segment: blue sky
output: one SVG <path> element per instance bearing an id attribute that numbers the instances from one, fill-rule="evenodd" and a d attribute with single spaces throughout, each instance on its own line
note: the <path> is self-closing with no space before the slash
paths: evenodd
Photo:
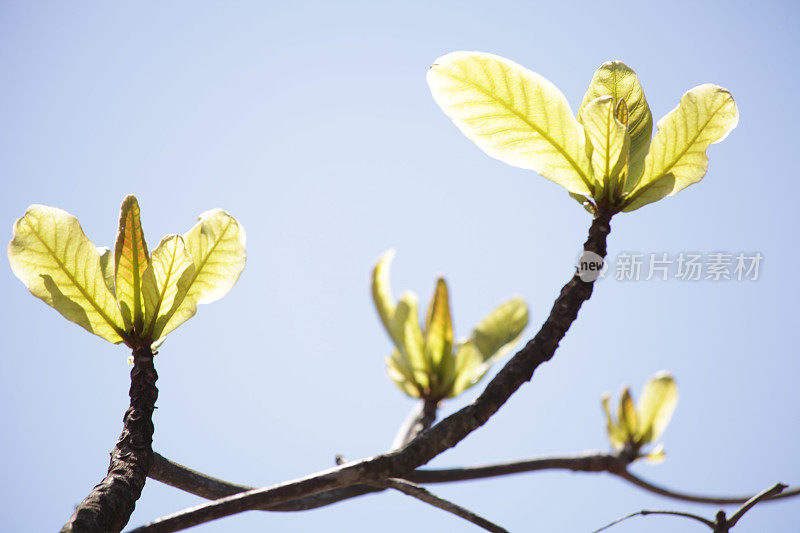
<path id="1" fill-rule="evenodd" d="M 172 334 L 157 356 L 159 394 L 154 449 L 181 463 L 232 481 L 263 486 L 330 467 L 336 453 L 354 459 L 382 452 L 412 404 L 385 377 L 383 358 L 391 349 L 368 298 L 369 270 L 381 251 L 396 248 L 393 285 L 428 297 L 438 273 L 449 281 L 457 336 L 463 335 L 496 304 L 517 293 L 528 301 L 532 317 L 529 335 L 538 328 L 571 270 L 591 218 L 555 183 L 491 159 L 470 143 L 437 108 L 425 84 L 426 69 L 438 56 L 454 50 L 482 50 L 507 57 L 541 74 L 561 88 L 575 111 L 596 67 L 608 59 L 621 59 L 637 71 L 656 120 L 673 108 L 687 89 L 709 81 L 730 89 L 742 113 L 739 127 L 721 144 L 710 147 L 710 171 L 703 181 L 674 197 L 613 219 L 609 256 L 621 253 L 760 252 L 764 257 L 758 282 L 601 281 L 556 355 L 488 424 L 433 462 L 432 466 L 462 465 L 607 448 L 598 396 L 630 382 L 636 392 L 655 370 L 670 369 L 677 378 L 682 399 L 663 439 L 669 459 L 660 466 L 635 465 L 635 472 L 658 483 L 686 491 L 723 495 L 756 492 L 776 482 L 800 483 L 797 374 L 800 366 L 792 336 L 797 330 L 798 209 L 797 108 L 792 104 L 798 81 L 798 6 L 791 2 L 560 3 L 556 2 L 176 2 L 170 3 L 4 2 L 0 9 L 0 221 L 8 230 L 33 202 L 58 206 L 78 216 L 87 235 L 98 245 L 113 244 L 120 201 L 130 192 L 137 195 L 151 248 L 167 233 L 184 233 L 207 208 L 222 207 L 238 218 L 248 233 L 248 264 L 235 289 Z M 128 401 L 127 351 L 88 334 L 28 294 L 7 266 L 0 269 L 0 334 L 5 344 L 0 364 L 0 452 L 3 468 L 1 529 L 11 531 L 56 530 L 105 471 Z M 642 508 L 680 509 L 713 516 L 717 508 L 662 500 L 607 476 L 554 472 L 435 487 L 435 491 L 515 531 L 587 532 Z M 473 526 L 398 494 L 381 494 L 302 514 L 247 513 L 201 527 L 196 531 L 473 531 Z M 130 522 L 135 526 L 201 500 L 150 480 Z M 741 521 L 736 533 L 800 529 L 800 500 L 761 506 Z M 611 531 L 687 532 L 701 525 L 658 517 L 633 520 Z M 442 408 L 449 413 L 474 397 L 480 386 Z"/>

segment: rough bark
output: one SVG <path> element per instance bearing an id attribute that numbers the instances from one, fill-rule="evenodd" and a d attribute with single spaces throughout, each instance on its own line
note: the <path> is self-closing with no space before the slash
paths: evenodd
<path id="1" fill-rule="evenodd" d="M 131 371 L 130 406 L 124 415 L 124 428 L 113 450 L 107 475 L 89 494 L 78 507 L 62 529 L 62 533 L 108 533 L 121 531 L 127 523 L 144 486 L 153 455 L 152 440 L 154 429 L 152 417 L 158 393 L 156 386 L 157 375 L 153 362 L 153 351 L 148 347 L 140 347 L 133 350 L 134 367 Z"/>

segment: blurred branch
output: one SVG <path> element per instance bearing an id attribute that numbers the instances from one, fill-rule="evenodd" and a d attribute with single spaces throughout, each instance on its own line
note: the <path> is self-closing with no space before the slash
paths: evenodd
<path id="1" fill-rule="evenodd" d="M 425 399 L 420 399 L 414 406 L 400 427 L 391 445 L 390 450 L 396 450 L 406 445 L 419 435 L 423 431 L 428 429 L 432 426 L 436 419 L 438 406 L 439 402 Z"/>
<path id="2" fill-rule="evenodd" d="M 778 483 L 773 486 L 752 497 L 733 514 L 730 519 L 727 520 L 728 528 L 732 528 L 746 512 L 759 503 L 766 500 L 773 499 L 782 493 L 788 487 L 782 483 Z"/>
<path id="3" fill-rule="evenodd" d="M 716 514 L 715 521 L 711 521 L 703 517 L 689 513 L 674 511 L 648 510 L 643 510 L 623 517 L 597 530 L 592 533 L 599 533 L 623 521 L 636 516 L 659 515 L 667 515 L 688 518 L 698 521 L 706 525 L 712 529 L 713 533 L 728 533 L 736 524 L 742 516 L 760 502 L 771 499 L 775 499 L 779 495 L 788 487 L 780 483 L 778 483 L 763 491 L 749 499 L 734 513 L 730 519 L 727 519 L 725 511 L 721 510 Z"/>
<path id="4" fill-rule="evenodd" d="M 627 470 L 623 470 L 618 472 L 612 472 L 616 475 L 646 490 L 655 494 L 682 501 L 697 503 L 720 505 L 728 505 L 743 504 L 747 502 L 755 496 L 724 497 L 718 496 L 704 496 L 680 492 L 664 488 L 653 484 L 633 474 Z M 772 495 L 767 499 L 771 500 L 785 499 L 800 495 L 800 487 L 777 494 Z"/>
<path id="5" fill-rule="evenodd" d="M 441 453 L 457 444 L 473 431 L 487 422 L 523 384 L 531 379 L 537 367 L 552 358 L 560 342 L 576 318 L 583 303 L 590 298 L 593 290 L 593 282 L 581 280 L 576 271 L 556 299 L 548 317 L 537 334 L 519 351 L 515 354 L 487 385 L 475 401 L 423 432 L 403 448 L 370 458 L 357 461 L 295 480 L 230 496 L 165 517 L 135 530 L 141 532 L 172 532 L 237 513 L 283 503 L 329 490 L 361 483 L 369 483 L 406 473 L 426 463 Z M 607 237 L 610 232 L 611 213 L 600 211 L 594 217 L 583 249 L 605 258 Z"/>
<path id="6" fill-rule="evenodd" d="M 400 478 L 417 483 L 444 483 L 483 479 L 543 470 L 567 470 L 577 472 L 608 472 L 647 491 L 679 501 L 719 505 L 745 504 L 751 496 L 728 497 L 693 495 L 657 486 L 627 471 L 628 461 L 615 455 L 598 452 L 586 452 L 578 455 L 557 457 L 541 457 L 501 463 L 468 467 L 439 469 L 419 469 L 400 475 Z M 224 481 L 193 470 L 154 452 L 154 459 L 148 476 L 171 486 L 208 499 L 213 500 L 254 489 L 254 487 Z M 290 512 L 314 509 L 366 494 L 381 491 L 370 485 L 358 484 L 319 493 L 277 505 L 261 507 L 260 510 Z M 774 500 L 793 497 L 800 494 L 799 487 L 768 498 Z"/>
<path id="7" fill-rule="evenodd" d="M 390 488 L 401 492 L 445 511 L 451 513 L 477 525 L 486 530 L 495 533 L 508 533 L 507 530 L 476 514 L 467 509 L 435 495 L 423 488 L 413 483 L 401 479 L 390 478 L 376 484 L 379 486 Z"/>
<path id="8" fill-rule="evenodd" d="M 637 516 L 660 515 L 666 515 L 690 518 L 698 521 L 712 528 L 713 529 L 716 525 L 716 524 L 702 517 L 693 514 L 674 511 L 643 510 L 625 516 L 593 532 L 594 533 L 599 533 L 608 529 L 624 521 Z"/>

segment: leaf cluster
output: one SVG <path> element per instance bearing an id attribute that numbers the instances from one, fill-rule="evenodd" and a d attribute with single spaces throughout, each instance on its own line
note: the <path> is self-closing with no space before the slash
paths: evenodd
<path id="1" fill-rule="evenodd" d="M 124 343 L 131 347 L 159 345 L 165 336 L 196 313 L 197 305 L 218 300 L 231 289 L 246 264 L 245 231 L 234 218 L 220 209 L 206 211 L 198 217 L 199 222 L 184 235 L 166 235 L 150 254 L 142 228 L 138 200 L 130 194 L 122 203 L 114 252 L 107 248 L 98 248 L 88 239 L 74 216 L 58 208 L 33 204 L 14 226 L 13 238 L 8 247 L 8 256 L 12 270 L 34 295 L 53 307 L 69 320 L 112 343 Z"/>

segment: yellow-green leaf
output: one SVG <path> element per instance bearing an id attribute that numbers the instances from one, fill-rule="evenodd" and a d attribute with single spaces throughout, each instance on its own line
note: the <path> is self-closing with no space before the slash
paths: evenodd
<path id="1" fill-rule="evenodd" d="M 444 279 L 440 277 L 437 281 L 434 293 L 428 308 L 425 332 L 425 356 L 430 368 L 437 369 L 444 358 L 451 356 L 453 341 L 453 332 L 451 316 L 449 305 L 449 298 L 447 285 Z"/>
<path id="2" fill-rule="evenodd" d="M 385 328 L 394 341 L 397 342 L 394 336 L 391 325 L 396 308 L 396 304 L 391 291 L 390 280 L 390 265 L 395 254 L 395 250 L 387 250 L 379 259 L 373 268 L 371 288 L 374 302 L 380 318 Z"/>
<path id="3" fill-rule="evenodd" d="M 101 266 L 101 256 L 97 248 L 85 235 L 77 219 L 65 211 L 52 207 L 32 205 L 23 217 L 17 220 L 14 227 L 14 236 L 8 247 L 8 256 L 12 270 L 34 295 L 53 307 L 68 319 L 78 324 L 93 333 L 113 343 L 122 342 L 124 333 L 123 322 L 116 300 L 106 284 Z"/>
<path id="4" fill-rule="evenodd" d="M 416 398 L 420 398 L 420 392 L 415 383 L 413 372 L 408 365 L 402 354 L 396 349 L 390 357 L 386 358 L 387 368 L 387 374 L 404 393 L 411 397 Z"/>
<path id="5" fill-rule="evenodd" d="M 676 407 L 678 399 L 678 390 L 674 379 L 670 374 L 662 372 L 650 379 L 644 387 L 638 406 L 638 423 L 637 438 L 643 444 L 656 441 L 667 427 Z"/>
<path id="6" fill-rule="evenodd" d="M 623 430 L 613 419 L 610 408 L 610 394 L 604 394 L 601 399 L 602 406 L 606 417 L 606 427 L 607 435 L 611 444 L 615 449 L 620 450 L 624 447 L 626 438 Z"/>
<path id="7" fill-rule="evenodd" d="M 447 396 L 451 398 L 458 396 L 465 390 L 476 384 L 485 373 L 490 366 L 484 362 L 484 358 L 480 351 L 475 344 L 473 340 L 468 340 L 458 346 L 455 357 L 454 372 L 455 378 Z"/>
<path id="8" fill-rule="evenodd" d="M 500 305 L 480 322 L 473 331 L 472 338 L 484 361 L 493 361 L 505 355 L 513 346 L 528 323 L 528 311 L 527 306 L 521 298 L 515 298 Z"/>
<path id="9" fill-rule="evenodd" d="M 142 290 L 145 306 L 145 315 L 143 332 L 142 336 L 151 341 L 159 339 L 162 335 L 162 331 L 174 313 L 182 303 L 187 291 L 195 269 L 192 257 L 187 250 L 183 237 L 176 235 L 171 235 L 163 238 L 156 249 L 152 252 L 148 266 L 143 275 L 142 282 Z"/>
<path id="10" fill-rule="evenodd" d="M 422 389 L 426 389 L 429 385 L 429 369 L 424 357 L 424 342 L 419 323 L 418 312 L 418 304 L 416 295 L 408 291 L 403 294 L 394 314 L 391 326 L 394 336 L 398 341 L 398 347 L 408 366 L 412 370 L 415 383 Z"/>
<path id="11" fill-rule="evenodd" d="M 620 61 L 609 61 L 600 66 L 593 77 L 579 109 L 579 122 L 582 109 L 590 102 L 599 97 L 608 95 L 612 97 L 615 106 L 621 99 L 625 100 L 628 113 L 628 119 L 627 130 L 630 136 L 628 181 L 635 182 L 641 173 L 645 156 L 648 150 L 652 133 L 652 117 L 642 89 L 636 74 L 632 69 Z"/>
<path id="12" fill-rule="evenodd" d="M 115 280 L 116 296 L 127 328 L 140 334 L 143 330 L 144 318 L 144 304 L 142 296 L 141 285 L 142 276 L 147 267 L 149 257 L 140 219 L 140 210 L 136 197 L 129 194 L 123 201 L 120 212 L 119 227 L 115 248 Z"/>
<path id="13" fill-rule="evenodd" d="M 585 195 L 591 192 L 591 169 L 585 149 L 585 137 L 581 126 L 576 120 L 564 95 L 547 79 L 505 58 L 481 52 L 453 52 L 437 59 L 427 74 L 427 80 L 435 100 L 462 132 L 490 156 L 517 167 L 534 170 L 542 176 L 562 185 L 571 192 Z"/>
<path id="14" fill-rule="evenodd" d="M 631 211 L 669 195 L 673 194 L 698 181 L 705 175 L 708 167 L 708 157 L 706 151 L 709 145 L 721 142 L 738 125 L 738 110 L 730 93 L 724 88 L 710 84 L 704 84 L 690 90 L 682 97 L 679 105 L 659 121 L 645 162 L 642 176 L 626 201 L 624 211 Z"/>
<path id="15" fill-rule="evenodd" d="M 596 185 L 595 199 L 600 201 L 603 195 L 609 195 L 609 186 L 616 186 L 616 180 L 623 168 L 627 160 L 628 137 L 625 126 L 615 117 L 615 105 L 612 96 L 601 96 L 583 106 L 579 114 L 592 149 L 591 154 L 591 162 Z"/>
<path id="16" fill-rule="evenodd" d="M 629 112 L 625 98 L 620 98 L 616 105 L 614 109 L 614 115 L 617 120 L 625 127 L 627 132 L 627 127 L 629 123 Z"/>
<path id="17" fill-rule="evenodd" d="M 167 334 L 195 314 L 197 304 L 206 304 L 217 300 L 226 294 L 236 282 L 246 263 L 245 232 L 237 220 L 221 209 L 213 209 L 199 215 L 199 222 L 182 237 L 194 262 L 194 272 L 188 282 L 188 287 L 183 301 L 163 329 L 162 336 Z"/>
<path id="18" fill-rule="evenodd" d="M 101 270 L 103 274 L 106 285 L 110 292 L 116 297 L 114 274 L 114 259 L 112 251 L 107 247 L 98 247 L 97 250 L 100 255 Z"/>
<path id="19" fill-rule="evenodd" d="M 622 393 L 617 417 L 620 426 L 623 430 L 627 440 L 635 438 L 638 425 L 637 415 L 629 388 L 627 386 Z"/>

